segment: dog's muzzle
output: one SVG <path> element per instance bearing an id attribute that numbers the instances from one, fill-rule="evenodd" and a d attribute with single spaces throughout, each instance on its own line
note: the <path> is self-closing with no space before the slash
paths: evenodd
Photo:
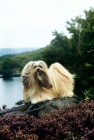
<path id="1" fill-rule="evenodd" d="M 52 84 L 51 84 L 49 79 L 47 75 L 44 71 L 41 70 L 43 69 L 37 68 L 36 67 L 36 71 L 34 76 L 35 80 L 38 84 L 40 87 L 44 87 L 49 89 L 52 88 Z"/>

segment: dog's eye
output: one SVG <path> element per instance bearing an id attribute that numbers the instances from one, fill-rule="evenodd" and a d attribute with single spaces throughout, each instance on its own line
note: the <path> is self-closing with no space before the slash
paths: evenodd
<path id="1" fill-rule="evenodd" d="M 43 68 L 41 67 L 43 66 L 39 65 L 40 68 Z"/>
<path id="2" fill-rule="evenodd" d="M 36 68 L 38 66 L 33 66 L 33 68 Z"/>

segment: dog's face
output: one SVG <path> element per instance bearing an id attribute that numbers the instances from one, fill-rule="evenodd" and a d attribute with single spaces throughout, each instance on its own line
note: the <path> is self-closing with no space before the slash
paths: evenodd
<path id="1" fill-rule="evenodd" d="M 40 88 L 42 87 L 47 88 L 49 88 L 47 89 L 52 88 L 52 86 L 49 78 L 48 69 L 47 65 L 42 61 L 32 61 L 28 63 L 24 68 L 22 72 L 22 81 L 24 86 L 28 88 L 30 88 L 35 85 L 39 86 Z"/>

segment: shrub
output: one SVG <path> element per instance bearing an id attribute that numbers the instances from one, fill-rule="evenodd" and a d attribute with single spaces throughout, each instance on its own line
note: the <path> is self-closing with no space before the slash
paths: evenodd
<path id="1" fill-rule="evenodd" d="M 94 138 L 94 101 L 90 101 L 89 103 L 85 103 L 81 102 L 77 105 L 64 108 L 64 109 L 56 111 L 53 111 L 50 115 L 46 115 L 45 117 L 40 118 L 36 118 L 33 116 L 32 116 L 25 114 L 14 114 L 8 113 L 4 115 L 0 116 L 0 136 L 1 140 L 27 140 L 25 139 L 30 140 L 93 140 Z"/>

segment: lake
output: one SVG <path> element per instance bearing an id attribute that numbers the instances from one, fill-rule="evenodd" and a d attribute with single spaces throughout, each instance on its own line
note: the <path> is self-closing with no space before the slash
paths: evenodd
<path id="1" fill-rule="evenodd" d="M 21 78 L 19 77 L 12 77 L 14 78 L 6 79 L 0 78 L 0 108 L 2 108 L 2 105 L 6 104 L 8 108 L 10 108 L 14 106 L 15 106 L 15 102 L 20 101 L 18 100 L 22 100 L 22 87 Z"/>

